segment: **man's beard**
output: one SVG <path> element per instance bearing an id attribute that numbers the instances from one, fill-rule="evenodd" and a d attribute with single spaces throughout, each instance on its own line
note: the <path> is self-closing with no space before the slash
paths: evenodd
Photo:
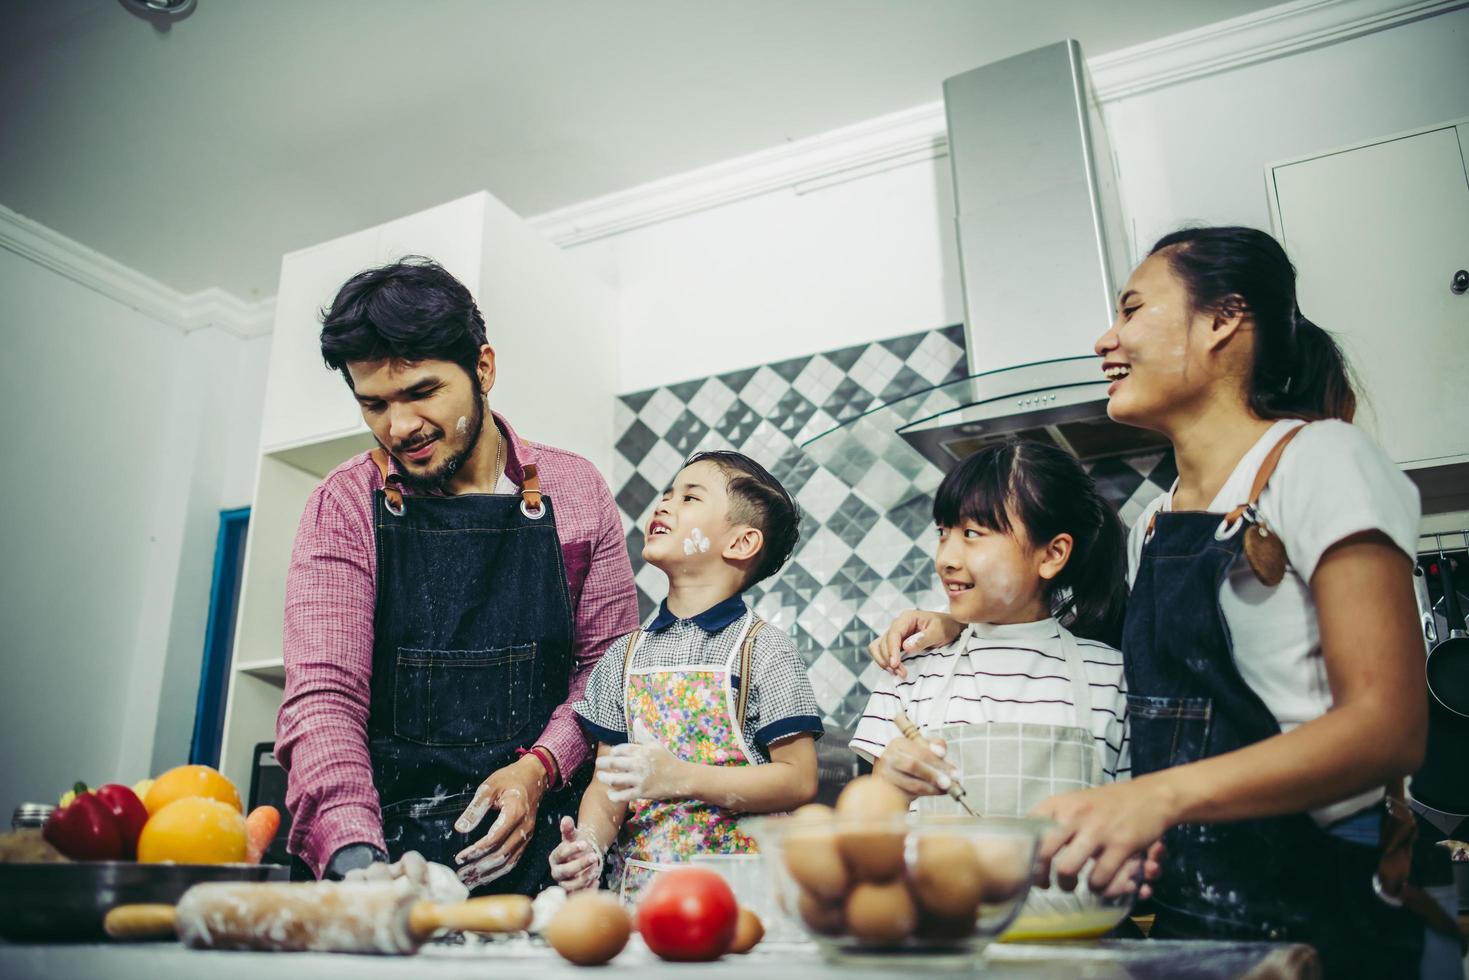
<path id="1" fill-rule="evenodd" d="M 465 434 L 466 440 L 462 448 L 447 459 L 438 468 L 419 475 L 412 474 L 404 467 L 399 457 L 401 482 L 417 494 L 437 494 L 443 492 L 448 482 L 453 478 L 476 449 L 483 427 L 485 408 L 483 400 L 477 398 L 474 402 L 474 411 Z M 413 449 L 414 445 L 399 447 L 403 450 Z M 442 430 L 437 438 L 444 439 Z"/>

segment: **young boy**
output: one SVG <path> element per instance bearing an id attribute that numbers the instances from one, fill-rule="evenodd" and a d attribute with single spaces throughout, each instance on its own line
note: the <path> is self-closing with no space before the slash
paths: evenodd
<path id="1" fill-rule="evenodd" d="M 810 801 L 818 789 L 815 741 L 824 731 L 807 674 L 789 635 L 758 620 L 742 601 L 741 592 L 778 571 L 794 549 L 800 516 L 790 496 L 762 466 L 739 453 L 719 451 L 693 455 L 656 505 L 647 527 L 643 558 L 668 576 L 668 596 L 649 625 L 613 642 L 592 674 L 575 714 L 597 745 L 596 778 L 582 797 L 578 820 L 561 819 L 562 842 L 551 854 L 552 877 L 569 890 L 596 887 L 607 864 L 609 886 L 631 902 L 660 864 L 686 861 L 699 853 L 753 853 L 756 845 L 738 826 L 740 814 L 786 811 Z"/>

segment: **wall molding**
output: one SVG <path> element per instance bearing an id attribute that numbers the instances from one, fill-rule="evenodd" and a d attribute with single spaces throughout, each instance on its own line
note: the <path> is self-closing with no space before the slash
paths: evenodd
<path id="1" fill-rule="evenodd" d="M 947 155 L 947 142 L 943 103 L 937 101 L 531 217 L 528 222 L 555 244 L 568 248 L 760 195 L 782 191 L 799 194 Z M 1097 98 L 1106 103 L 1302 52 L 1467 7 L 1469 0 L 1297 0 L 1088 60 Z M 184 333 L 213 328 L 245 339 L 267 335 L 273 327 L 274 297 L 251 303 L 215 286 L 192 294 L 184 294 L 0 205 L 0 246 Z"/>
<path id="2" fill-rule="evenodd" d="M 182 293 L 16 212 L 0 204 L 0 246 L 7 249 L 74 282 L 118 302 L 184 334 L 211 328 L 245 339 L 263 336 L 272 331 L 275 301 L 273 297 L 251 304 L 216 286 L 191 294 Z"/>
<path id="3" fill-rule="evenodd" d="M 943 104 L 941 100 L 771 149 L 743 156 L 536 216 L 529 221 L 554 243 L 564 247 L 586 243 L 763 194 L 786 190 L 799 194 L 897 167 L 936 159 L 948 153 Z M 1469 6 L 1469 0 L 1298 0 L 1089 59 L 1088 65 L 1098 99 L 1106 103 L 1355 38 Z"/>

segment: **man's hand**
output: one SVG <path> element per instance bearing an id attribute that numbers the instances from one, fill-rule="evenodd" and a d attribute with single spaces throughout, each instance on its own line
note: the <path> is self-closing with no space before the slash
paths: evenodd
<path id="1" fill-rule="evenodd" d="M 342 880 L 350 882 L 400 882 L 416 895 L 439 904 L 448 904 L 465 900 L 468 896 L 468 888 L 456 878 L 453 871 L 446 866 L 429 862 L 417 851 L 408 851 L 394 863 L 375 863 L 348 871 Z"/>
<path id="2" fill-rule="evenodd" d="M 874 775 L 892 784 L 910 797 L 944 795 L 959 773 L 953 764 L 943 760 L 947 745 L 940 739 L 933 739 L 927 747 L 905 737 L 896 737 L 891 739 L 874 767 Z"/>
<path id="3" fill-rule="evenodd" d="M 660 743 L 646 735 L 644 740 L 616 745 L 596 760 L 597 779 L 609 788 L 608 798 L 614 802 L 626 802 L 637 799 L 670 800 L 683 798 L 689 791 L 689 781 L 685 773 L 686 765 Z"/>
<path id="4" fill-rule="evenodd" d="M 601 876 L 606 851 L 590 832 L 576 826 L 571 817 L 563 816 L 560 823 L 561 843 L 551 852 L 550 863 L 553 880 L 569 893 L 596 887 Z"/>
<path id="5" fill-rule="evenodd" d="M 903 655 L 942 646 L 955 641 L 963 630 L 963 624 L 946 614 L 919 610 L 905 610 L 895 619 L 883 636 L 869 645 L 868 654 L 881 668 L 900 678 L 906 678 L 906 669 L 901 662 Z"/>
<path id="6" fill-rule="evenodd" d="M 494 772 L 480 786 L 473 800 L 456 822 L 453 829 L 466 834 L 480 824 L 489 810 L 498 810 L 498 815 L 482 839 L 461 851 L 455 858 L 460 880 L 471 889 L 495 880 L 513 869 L 522 855 L 532 835 L 540 801 L 548 782 L 546 770 L 534 755 L 526 755 L 517 761 Z"/>

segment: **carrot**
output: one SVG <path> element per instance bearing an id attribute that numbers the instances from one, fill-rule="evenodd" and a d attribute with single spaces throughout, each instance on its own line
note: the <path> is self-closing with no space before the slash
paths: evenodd
<path id="1" fill-rule="evenodd" d="M 246 819 L 247 861 L 253 864 L 259 863 L 264 853 L 275 837 L 281 822 L 280 814 L 274 806 L 263 805 L 252 810 Z"/>

